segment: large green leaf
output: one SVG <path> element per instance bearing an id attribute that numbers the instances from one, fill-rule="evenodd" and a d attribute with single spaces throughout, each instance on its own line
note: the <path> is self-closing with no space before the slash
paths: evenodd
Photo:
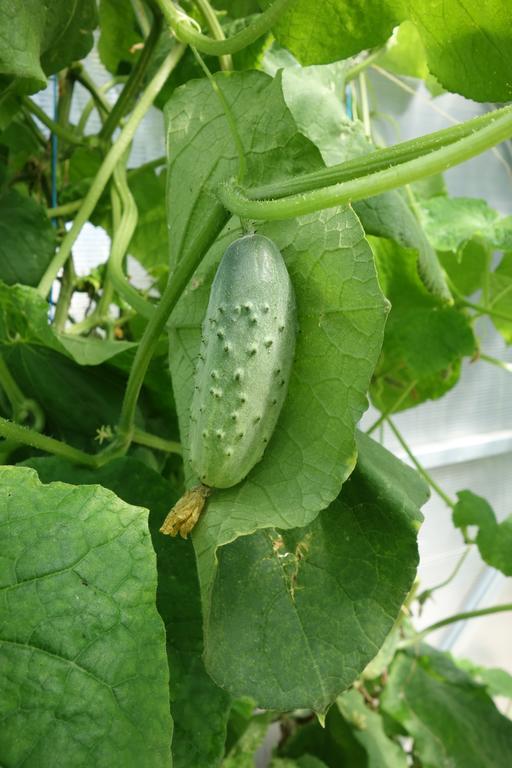
<path id="1" fill-rule="evenodd" d="M 168 225 L 170 233 L 171 267 L 180 259 L 189 241 L 201 226 L 215 203 L 215 187 L 221 181 L 238 174 L 238 155 L 222 103 L 208 81 L 204 79 L 191 81 L 175 91 L 166 107 L 168 162 L 167 197 Z M 323 165 L 319 152 L 299 131 L 283 99 L 280 75 L 273 79 L 259 71 L 216 75 L 215 79 L 231 109 L 242 144 L 247 165 L 244 181 L 250 185 L 285 178 Z"/>
<path id="2" fill-rule="evenodd" d="M 470 676 L 455 665 L 448 655 L 439 652 L 423 644 L 417 652 L 399 653 L 395 659 L 381 700 L 383 710 L 400 724 L 413 739 L 413 753 L 423 768 L 452 768 L 457 765 L 466 768 L 508 768 L 512 762 L 512 722 L 499 713 L 484 687 L 476 683 Z"/>
<path id="3" fill-rule="evenodd" d="M 458 501 L 453 510 L 453 521 L 455 526 L 459 528 L 466 528 L 470 526 L 478 526 L 478 532 L 476 538 L 476 543 L 480 552 L 482 559 L 491 566 L 500 570 L 507 576 L 512 576 L 512 514 L 499 523 L 491 506 L 485 499 L 466 489 L 457 493 Z"/>
<path id="4" fill-rule="evenodd" d="M 174 731 L 172 748 L 174 768 L 203 768 L 218 765 L 223 753 L 229 701 L 228 695 L 216 686 L 206 672 L 201 658 L 202 648 L 202 619 L 194 552 L 190 541 L 172 540 L 159 534 L 159 526 L 177 496 L 176 492 L 163 477 L 133 458 L 125 457 L 96 470 L 73 466 L 62 460 L 54 458 L 30 459 L 26 464 L 36 469 L 41 480 L 46 483 L 59 480 L 78 485 L 99 484 L 113 491 L 126 502 L 149 509 L 149 526 L 157 559 L 158 581 L 156 596 L 157 607 L 166 627 L 169 664 L 171 709 L 174 722 Z"/>
<path id="5" fill-rule="evenodd" d="M 0 0 L 0 16 L 3 20 L 0 35 L 0 74 L 17 77 L 24 81 L 30 90 L 38 90 L 46 85 L 46 75 L 59 71 L 75 60 L 79 60 L 87 54 L 93 45 L 92 31 L 97 24 L 96 4 L 95 0 L 47 0 L 43 3 L 38 0 L 24 0 L 20 3 L 9 0 Z"/>
<path id="6" fill-rule="evenodd" d="M 4 675 L 0 691 L 2 730 L 0 748 L 2 764 L 42 768 L 48 766 L 144 766 L 148 768 L 170 766 L 170 744 L 172 724 L 169 712 L 168 677 L 164 628 L 155 608 L 156 571 L 145 510 L 127 505 L 110 492 L 97 487 L 74 487 L 62 484 L 41 485 L 34 471 L 27 468 L 1 467 L 0 472 L 0 509 L 3 537 L 0 613 L 1 638 L 0 644 Z"/>
<path id="7" fill-rule="evenodd" d="M 379 409 L 395 408 L 401 397 L 398 409 L 411 407 L 426 400 L 440 397 L 455 385 L 459 377 L 462 356 L 475 354 L 475 340 L 469 319 L 463 312 L 442 304 L 441 300 L 429 293 L 419 279 L 414 252 L 400 247 L 388 240 L 370 238 L 376 258 L 380 282 L 384 292 L 391 302 L 392 308 L 387 324 L 382 354 L 375 372 L 371 390 L 372 400 Z M 406 398 L 404 391 L 412 387 Z"/>
<path id="8" fill-rule="evenodd" d="M 347 118 L 343 101 L 339 96 L 344 92 L 346 65 L 344 61 L 327 66 L 314 66 L 305 68 L 289 67 L 283 71 L 283 91 L 286 102 L 300 130 L 318 147 L 327 166 L 343 162 L 352 158 L 370 153 L 376 149 L 365 135 L 362 124 Z M 415 248 L 418 252 L 420 274 L 428 288 L 444 299 L 449 299 L 450 295 L 436 255 L 415 215 L 403 195 L 397 191 L 392 191 L 357 202 L 353 206 L 367 234 L 389 238 L 406 247 Z"/>
<path id="9" fill-rule="evenodd" d="M 0 280 L 7 284 L 22 283 L 31 286 L 36 286 L 43 275 L 54 253 L 56 243 L 55 232 L 43 208 L 31 199 L 22 195 L 14 190 L 12 190 L 0 195 Z"/>
<path id="10" fill-rule="evenodd" d="M 512 94 L 512 32 L 508 7 L 500 0 L 489 0 L 484 5 L 478 0 L 433 0 L 427 3 L 423 0 L 336 0 L 330 2 L 312 3 L 307 0 L 296 0 L 273 29 L 276 38 L 304 64 L 322 64 L 346 58 L 359 52 L 385 43 L 398 23 L 408 19 L 414 23 L 424 48 L 429 70 L 445 88 L 478 101 L 509 101 Z M 272 0 L 261 0 L 261 5 L 268 5 Z"/>
<path id="11" fill-rule="evenodd" d="M 427 489 L 418 475 L 364 435 L 359 435 L 359 463 L 336 501 L 307 526 L 290 530 L 264 530 L 217 549 L 213 577 L 203 571 L 203 608 L 205 620 L 205 662 L 212 677 L 235 695 L 248 694 L 262 707 L 278 709 L 310 707 L 323 712 L 341 691 L 349 686 L 379 649 L 391 628 L 415 576 L 417 560 L 416 533 L 421 518 L 418 508 L 427 500 Z M 200 558 L 205 558 L 199 547 L 202 542 L 199 534 L 194 541 Z M 210 511 L 208 507 L 201 525 L 206 525 Z"/>

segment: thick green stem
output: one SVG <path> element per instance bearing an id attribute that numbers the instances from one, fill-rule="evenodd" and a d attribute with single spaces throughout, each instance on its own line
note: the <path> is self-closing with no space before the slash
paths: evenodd
<path id="1" fill-rule="evenodd" d="M 216 40 L 226 40 L 225 35 L 216 13 L 208 0 L 195 0 L 195 3 L 201 12 L 212 36 Z M 225 71 L 229 71 L 233 70 L 233 63 L 231 55 L 228 54 L 219 56 L 219 62 L 221 70 Z"/>
<path id="2" fill-rule="evenodd" d="M 40 108 L 37 104 L 27 97 L 22 97 L 22 105 L 48 128 L 51 132 L 70 144 L 79 145 L 83 144 L 83 138 L 70 128 L 66 126 L 56 122 L 49 117 L 44 110 Z"/>
<path id="3" fill-rule="evenodd" d="M 453 509 L 455 506 L 455 502 L 444 492 L 427 471 L 420 463 L 399 431 L 388 416 L 386 421 L 395 435 L 399 442 L 411 461 L 414 465 L 421 476 L 425 479 L 428 484 L 444 502 L 449 508 Z"/>
<path id="4" fill-rule="evenodd" d="M 82 199 L 74 201 L 55 207 L 47 209 L 47 214 L 49 218 L 55 218 L 64 217 L 77 211 L 83 203 Z"/>
<path id="5" fill-rule="evenodd" d="M 65 458 L 73 462 L 95 467 L 99 465 L 97 457 L 74 448 L 60 441 L 19 425 L 0 417 L 0 436 L 13 441 Z"/>
<path id="6" fill-rule="evenodd" d="M 178 39 L 193 46 L 202 53 L 218 56 L 226 54 L 233 54 L 243 49 L 268 32 L 280 17 L 292 4 L 294 0 L 275 0 L 265 11 L 260 14 L 246 27 L 234 35 L 222 40 L 216 40 L 197 31 L 194 26 L 192 21 L 169 0 L 156 0 L 166 21 L 172 29 Z"/>
<path id="7" fill-rule="evenodd" d="M 65 265 L 62 277 L 60 291 L 55 312 L 53 324 L 56 332 L 61 333 L 65 330 L 65 326 L 68 318 L 69 309 L 73 295 L 75 280 L 75 271 L 71 256 Z"/>
<path id="8" fill-rule="evenodd" d="M 148 447 L 168 453 L 172 453 L 181 455 L 182 449 L 180 442 L 172 441 L 146 432 L 134 427 L 132 439 L 134 443 Z"/>
<path id="9" fill-rule="evenodd" d="M 149 36 L 145 42 L 139 58 L 136 63 L 120 95 L 110 112 L 99 134 L 100 139 L 105 140 L 109 140 L 125 114 L 129 111 L 136 96 L 140 89 L 148 67 L 151 58 L 158 42 L 162 28 L 162 18 L 159 14 L 154 19 Z"/>
<path id="10" fill-rule="evenodd" d="M 461 621 L 502 612 L 512 611 L 512 603 L 509 603 L 481 609 L 458 613 L 432 624 L 421 630 L 411 642 L 417 643 L 416 642 L 432 632 L 454 623 Z"/>
<path id="11" fill-rule="evenodd" d="M 184 253 L 169 281 L 160 301 L 141 338 L 128 380 L 123 401 L 119 423 L 117 440 L 105 451 L 118 455 L 124 454 L 133 438 L 134 420 L 137 402 L 148 367 L 161 334 L 171 313 L 206 252 L 223 228 L 228 218 L 226 211 L 218 204 L 212 204 L 209 215 L 198 230 L 187 252 Z"/>
<path id="12" fill-rule="evenodd" d="M 378 150 L 359 161 L 359 177 L 339 182 L 347 173 L 347 165 L 350 173 L 354 173 L 354 161 L 325 169 L 318 172 L 297 177 L 291 181 L 280 182 L 258 190 L 242 190 L 233 180 L 220 184 L 219 197 L 227 209 L 241 217 L 260 220 L 281 220 L 311 213 L 319 210 L 353 202 L 373 196 L 448 169 L 467 160 L 512 136 L 512 106 L 487 114 L 485 123 L 480 119 L 479 127 L 458 140 L 453 138 L 464 131 L 456 132 L 462 126 L 456 126 L 421 140 L 415 140 L 417 157 L 409 159 L 414 150 L 408 142 L 402 154 L 399 144 L 388 150 Z M 383 153 L 391 167 L 375 171 L 375 165 L 382 161 Z M 337 183 L 318 189 L 319 182 L 325 184 L 327 177 L 334 178 L 338 174 Z M 300 190 L 297 194 L 288 195 L 291 185 Z M 253 199 L 262 197 L 262 190 L 266 199 Z M 431 151 L 437 142 L 438 149 Z"/>
<path id="13" fill-rule="evenodd" d="M 130 144 L 141 121 L 169 76 L 183 55 L 184 46 L 178 44 L 166 58 L 148 85 L 119 136 L 107 154 L 96 176 L 83 201 L 71 228 L 66 234 L 59 249 L 47 269 L 38 287 L 38 291 L 43 297 L 47 296 L 57 275 L 66 262 L 71 252 L 72 247 L 82 228 L 89 218 L 104 190 L 117 164 Z"/>

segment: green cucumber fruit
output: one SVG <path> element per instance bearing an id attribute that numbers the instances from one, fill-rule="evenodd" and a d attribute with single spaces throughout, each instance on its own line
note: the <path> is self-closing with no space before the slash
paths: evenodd
<path id="1" fill-rule="evenodd" d="M 297 325 L 294 292 L 284 260 L 276 245 L 267 237 L 255 234 L 245 236 L 232 243 L 224 253 L 212 284 L 208 306 L 202 328 L 202 341 L 196 369 L 196 380 L 190 415 L 190 459 L 192 467 L 203 484 L 215 488 L 228 488 L 242 481 L 261 458 L 272 435 L 286 396 L 294 356 Z"/>

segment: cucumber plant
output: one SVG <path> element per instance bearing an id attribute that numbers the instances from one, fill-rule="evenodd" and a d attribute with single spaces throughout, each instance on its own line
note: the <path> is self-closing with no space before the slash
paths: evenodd
<path id="1" fill-rule="evenodd" d="M 0 494 L 2 582 L 0 653 L 0 764 L 200 768 L 250 764 L 273 722 L 281 734 L 269 766 L 380 764 L 508 768 L 512 761 L 512 724 L 493 699 L 511 696 L 510 675 L 447 655 L 426 642 L 430 634 L 456 622 L 512 610 L 508 602 L 464 611 L 421 626 L 417 619 L 438 589 L 455 580 L 468 552 L 508 577 L 512 571 L 509 517 L 500 522 L 488 501 L 465 489 L 453 499 L 424 468 L 398 428 L 393 414 L 439 399 L 456 387 L 464 360 L 509 372 L 508 362 L 494 358 L 477 321 L 485 315 L 508 345 L 512 338 L 512 222 L 484 200 L 450 197 L 442 173 L 490 149 L 506 166 L 512 132 L 512 28 L 506 3 L 444 0 L 442 16 L 425 2 L 389 3 L 228 0 L 85 0 L 14 4 L 0 0 L 3 29 L 0 50 Z M 449 92 L 496 108 L 430 134 L 384 146 L 381 84 L 412 90 L 406 78 L 422 80 L 433 95 Z M 417 584 L 417 534 L 430 490 L 447 506 L 466 551 L 451 575 L 438 584 Z M 101 228 L 111 237 L 107 263 L 83 276 L 78 260 L 85 225 Z M 133 142 L 146 142 L 145 116 L 165 118 L 160 154 L 136 166 Z M 414 469 L 400 462 L 382 443 L 382 429 L 393 432 Z M 131 280 L 129 254 L 146 270 L 151 287 L 143 291 Z M 363 433 L 361 418 L 370 401 L 380 415 Z M 88 53 L 94 49 L 104 68 L 102 83 Z"/>

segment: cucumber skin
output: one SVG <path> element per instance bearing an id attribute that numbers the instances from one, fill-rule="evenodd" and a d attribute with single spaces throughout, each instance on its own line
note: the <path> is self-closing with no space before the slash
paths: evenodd
<path id="1" fill-rule="evenodd" d="M 208 306 L 202 328 L 202 341 L 196 369 L 195 387 L 190 414 L 190 459 L 192 467 L 203 484 L 215 488 L 227 488 L 240 483 L 262 457 L 273 432 L 286 396 L 294 356 L 297 327 L 295 297 L 286 266 L 278 248 L 270 239 L 258 234 L 244 236 L 231 244 L 224 253 L 212 284 Z"/>

